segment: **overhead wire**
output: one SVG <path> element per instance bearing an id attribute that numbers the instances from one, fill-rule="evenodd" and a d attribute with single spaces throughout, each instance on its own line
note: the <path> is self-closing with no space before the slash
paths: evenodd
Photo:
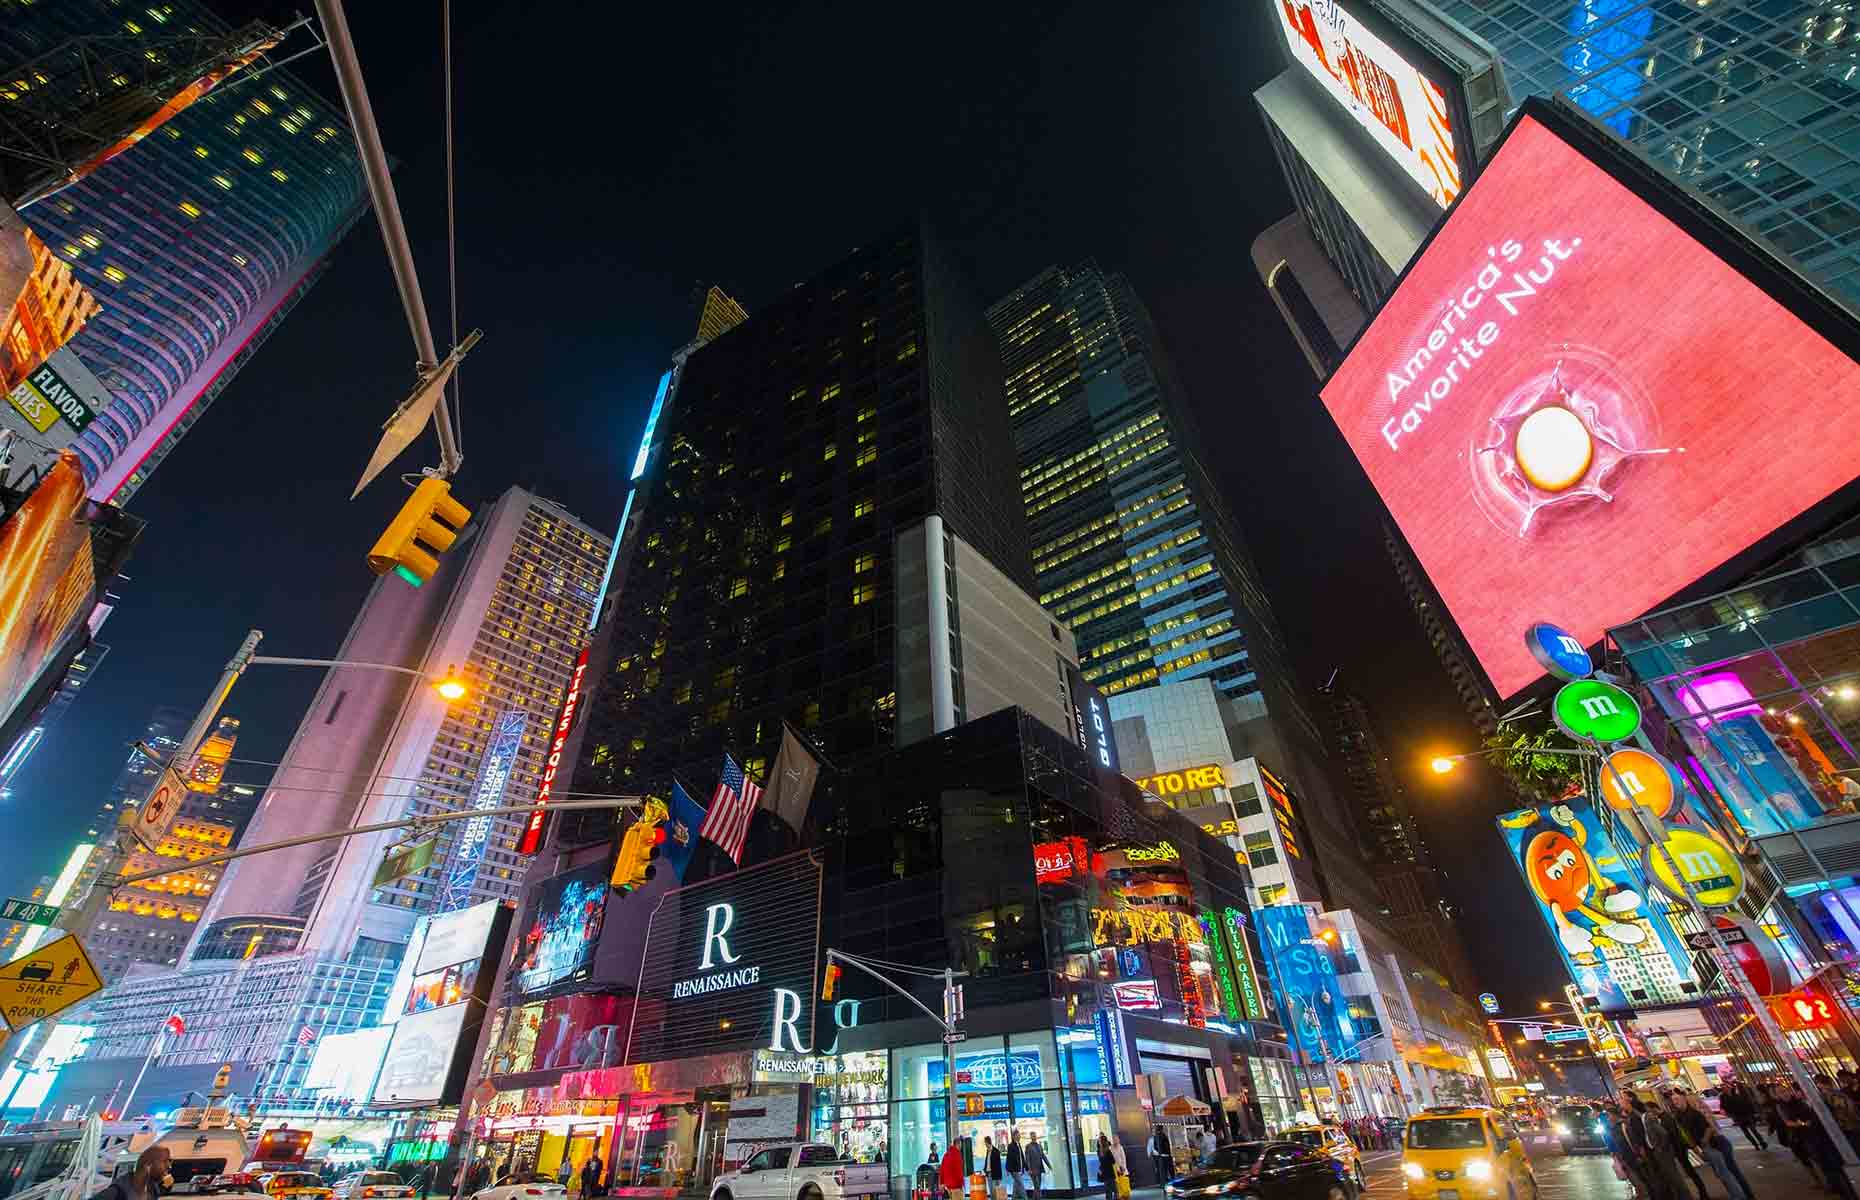
<path id="1" fill-rule="evenodd" d="M 442 36 L 445 102 L 445 152 L 448 262 L 448 285 L 452 349 L 456 350 L 459 344 L 458 285 L 456 258 L 456 217 L 454 149 L 455 125 L 451 22 L 451 0 L 442 0 Z M 462 452 L 462 403 L 460 377 L 463 368 L 461 363 L 455 366 L 449 384 L 453 414 L 454 437 Z"/>

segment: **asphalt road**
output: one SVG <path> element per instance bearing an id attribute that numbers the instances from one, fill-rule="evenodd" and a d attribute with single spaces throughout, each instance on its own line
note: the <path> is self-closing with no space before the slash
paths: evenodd
<path id="1" fill-rule="evenodd" d="M 1552 1153 L 1533 1157 L 1542 1200 L 1624 1200 L 1629 1194 L 1628 1187 L 1615 1178 L 1610 1157 L 1604 1154 L 1582 1154 L 1567 1156 Z M 1369 1188 L 1363 1195 L 1381 1200 L 1405 1195 L 1400 1165 L 1400 1151 L 1385 1151 L 1364 1155 Z"/>

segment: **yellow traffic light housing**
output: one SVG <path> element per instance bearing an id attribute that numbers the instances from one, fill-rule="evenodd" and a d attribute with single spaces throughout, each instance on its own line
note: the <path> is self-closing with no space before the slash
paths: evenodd
<path id="1" fill-rule="evenodd" d="M 623 836 L 610 880 L 611 887 L 624 893 L 634 890 L 653 878 L 657 872 L 654 864 L 666 835 L 660 823 L 664 814 L 663 805 L 648 804 L 647 808 Z"/>
<path id="2" fill-rule="evenodd" d="M 471 511 L 450 496 L 450 484 L 444 480 L 428 478 L 422 481 L 366 557 L 371 570 L 378 575 L 393 571 L 415 587 L 421 586 L 438 568 L 437 555 L 448 549 L 471 516 Z"/>
<path id="3" fill-rule="evenodd" d="M 842 971 L 841 967 L 835 963 L 829 963 L 825 969 L 821 997 L 822 1002 L 832 1002 L 835 998 Z"/>

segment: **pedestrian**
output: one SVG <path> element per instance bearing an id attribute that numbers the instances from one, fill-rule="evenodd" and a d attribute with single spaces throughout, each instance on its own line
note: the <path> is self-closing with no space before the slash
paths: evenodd
<path id="1" fill-rule="evenodd" d="M 590 1154 L 581 1168 L 581 1200 L 591 1200 L 599 1194 L 600 1164 L 597 1154 Z"/>
<path id="2" fill-rule="evenodd" d="M 1754 1193 L 1735 1161 L 1731 1146 L 1697 1097 L 1686 1091 L 1674 1094 L 1675 1115 L 1681 1131 L 1725 1187 L 1729 1200 L 1754 1200 Z"/>
<path id="3" fill-rule="evenodd" d="M 1680 1126 L 1677 1117 L 1674 1093 L 1670 1090 L 1662 1090 L 1658 1096 L 1659 1103 L 1649 1114 L 1660 1123 L 1672 1150 L 1673 1160 L 1684 1176 L 1689 1179 L 1699 1200 L 1712 1200 L 1694 1162 L 1694 1147 Z"/>
<path id="4" fill-rule="evenodd" d="M 1155 1175 L 1156 1186 L 1163 1186 L 1174 1176 L 1173 1163 L 1168 1136 L 1163 1126 L 1157 1125 L 1153 1130 L 1146 1149 Z"/>
<path id="5" fill-rule="evenodd" d="M 1211 1126 L 1203 1129 L 1200 1136 L 1200 1161 L 1204 1164 L 1211 1162 L 1217 1150 L 1218 1140 Z"/>
<path id="6" fill-rule="evenodd" d="M 1624 1122 L 1629 1114 L 1626 1104 L 1618 1102 L 1614 1107 L 1602 1106 L 1601 1130 L 1604 1143 L 1613 1158 L 1616 1177 L 1629 1185 L 1635 1200 L 1649 1200 L 1653 1194 L 1639 1153 L 1626 1135 Z"/>
<path id="7" fill-rule="evenodd" d="M 1730 1118 L 1754 1149 L 1767 1149 L 1767 1143 L 1757 1125 L 1759 1114 L 1755 1098 L 1748 1086 L 1739 1080 L 1734 1080 L 1721 1091 L 1721 1106 L 1726 1116 Z"/>
<path id="8" fill-rule="evenodd" d="M 1003 1162 L 1001 1152 L 990 1136 L 984 1136 L 984 1174 L 988 1193 L 990 1200 L 1004 1200 L 1003 1175 Z"/>
<path id="9" fill-rule="evenodd" d="M 144 1149 L 138 1157 L 133 1171 L 114 1180 L 92 1196 L 89 1200 L 158 1200 L 164 1191 L 173 1187 L 174 1182 L 171 1172 L 172 1153 L 167 1147 L 155 1145 Z"/>
<path id="10" fill-rule="evenodd" d="M 1821 1174 L 1828 1189 L 1845 1200 L 1860 1200 L 1846 1174 L 1840 1153 L 1827 1130 L 1799 1089 L 1790 1085 L 1782 1090 L 1779 1109 L 1791 1136 L 1791 1144 L 1801 1158 Z"/>
<path id="11" fill-rule="evenodd" d="M 1815 1079 L 1826 1105 L 1851 1144 L 1860 1145 L 1860 1106 L 1846 1089 L 1824 1074 L 1815 1074 Z"/>
<path id="12" fill-rule="evenodd" d="M 1016 1128 L 1011 1133 L 1006 1153 L 1005 1167 L 1009 1180 L 1014 1200 L 1026 1200 L 1025 1174 L 1026 1170 L 1024 1152 L 1020 1142 L 1021 1132 Z"/>
<path id="13" fill-rule="evenodd" d="M 1112 1151 L 1111 1144 L 1107 1136 L 1101 1133 L 1098 1137 L 1097 1154 L 1101 1182 L 1104 1193 L 1104 1200 L 1119 1200 L 1117 1181 L 1117 1161 Z"/>
<path id="14" fill-rule="evenodd" d="M 1627 1101 L 1630 1111 L 1627 1121 L 1629 1135 L 1641 1156 L 1654 1200 L 1685 1200 L 1686 1192 L 1675 1157 L 1676 1150 L 1662 1122 L 1639 1097 L 1630 1095 Z"/>
<path id="15" fill-rule="evenodd" d="M 964 1166 L 962 1154 L 958 1145 L 953 1141 L 951 1145 L 945 1152 L 938 1168 L 938 1179 L 945 1192 L 947 1200 L 961 1200 L 964 1175 Z M 936 1147 L 932 1143 L 932 1159 Z"/>
<path id="16" fill-rule="evenodd" d="M 1042 1179 L 1047 1170 L 1047 1164 L 1044 1150 L 1037 1134 L 1030 1136 L 1024 1155 L 1025 1168 L 1027 1173 L 1032 1200 L 1042 1200 Z"/>

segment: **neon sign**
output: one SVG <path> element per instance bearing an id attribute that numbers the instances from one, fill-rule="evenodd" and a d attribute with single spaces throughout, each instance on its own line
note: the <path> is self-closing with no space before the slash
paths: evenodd
<path id="1" fill-rule="evenodd" d="M 1134 945 L 1154 941 L 1182 941 L 1199 944 L 1203 939 L 1201 926 L 1195 917 L 1184 911 L 1168 909 L 1119 909 L 1091 908 L 1094 945 Z M 1121 930 L 1123 937 L 1115 938 Z"/>
<path id="2" fill-rule="evenodd" d="M 1182 794 L 1186 792 L 1227 786 L 1224 767 L 1219 764 L 1209 764 L 1180 771 L 1166 772 L 1134 780 L 1139 788 L 1159 797 Z"/>
<path id="3" fill-rule="evenodd" d="M 546 759 L 534 808 L 517 847 L 517 854 L 533 854 L 539 849 L 547 813 L 546 809 L 558 771 L 566 742 L 573 725 L 589 655 L 589 648 L 584 647 L 577 658 L 567 686 L 560 716 L 556 724 L 549 754 Z"/>

